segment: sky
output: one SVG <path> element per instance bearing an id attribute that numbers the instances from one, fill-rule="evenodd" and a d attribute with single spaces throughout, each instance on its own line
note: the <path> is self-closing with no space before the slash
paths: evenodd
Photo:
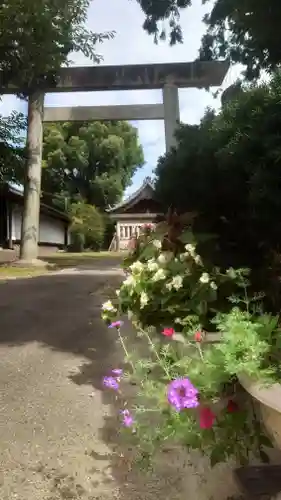
<path id="1" fill-rule="evenodd" d="M 152 38 L 141 28 L 145 17 L 138 4 L 133 0 L 93 0 L 89 10 L 87 27 L 96 32 L 115 31 L 115 37 L 97 46 L 97 52 L 104 56 L 101 64 L 110 65 L 134 64 L 168 62 L 188 62 L 196 59 L 200 45 L 200 41 L 205 29 L 202 19 L 211 6 L 210 2 L 203 6 L 199 0 L 192 7 L 182 10 L 181 21 L 185 43 L 170 47 L 167 41 L 155 45 Z M 45 95 L 45 106 L 61 106 L 125 104 L 153 104 L 162 102 L 161 90 L 146 90 L 142 91 L 113 91 L 78 93 L 56 93 Z M 139 121 L 131 122 L 138 128 L 140 141 L 144 149 L 145 165 L 134 176 L 132 185 L 128 189 L 126 194 L 131 193 L 139 187 L 145 177 L 151 176 L 159 158 L 165 151 L 164 121 L 154 121 Z M 220 105 L 220 100 L 213 97 L 214 88 L 211 92 L 200 89 L 179 89 L 180 109 L 180 120 L 184 123 L 194 124 L 199 122 L 207 106 L 213 107 L 217 109 Z M 25 113 L 27 108 L 26 102 L 21 101 L 13 95 L 4 96 L 0 102 L 0 114 L 4 116 L 9 114 L 14 108 Z M 230 69 L 221 88 L 227 88 L 240 75 L 240 69 L 236 67 Z M 91 61 L 78 53 L 70 56 L 73 66 L 86 66 L 91 65 Z"/>

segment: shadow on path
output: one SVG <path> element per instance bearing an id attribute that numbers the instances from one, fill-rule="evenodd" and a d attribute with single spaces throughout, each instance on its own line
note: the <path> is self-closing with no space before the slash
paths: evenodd
<path id="1" fill-rule="evenodd" d="M 97 390 L 101 390 L 101 379 L 107 373 L 122 362 L 123 356 L 116 344 L 113 331 L 108 329 L 100 319 L 100 305 L 106 298 L 109 286 L 112 290 L 117 288 L 122 278 L 117 276 L 70 275 L 60 274 L 51 276 L 44 276 L 27 280 L 20 279 L 0 284 L 0 345 L 13 346 L 36 342 L 58 351 L 67 352 L 86 358 L 77 374 L 68 376 L 77 385 L 90 384 Z M 94 468 L 98 462 L 110 460 L 111 474 L 118 487 L 118 500 L 154 500 L 159 496 L 175 500 L 186 498 L 196 498 L 196 500 L 227 500 L 227 494 L 218 491 L 218 484 L 214 484 L 208 496 L 202 496 L 197 492 L 198 474 L 205 474 L 206 463 L 200 466 L 202 471 L 191 472 L 189 458 L 186 453 L 162 454 L 153 473 L 145 476 L 132 461 L 135 450 L 124 439 L 119 433 L 120 423 L 118 417 L 118 406 L 112 394 L 103 390 L 103 403 L 110 406 L 109 415 L 104 417 L 104 425 L 100 432 L 100 437 L 111 451 L 110 456 L 101 454 L 96 450 L 90 450 Z M 129 388 L 128 399 L 133 398 L 134 388 Z M 223 485 L 224 471 L 217 480 Z M 226 489 L 224 484 L 224 491 L 231 491 L 233 485 L 228 484 Z M 104 499 L 99 495 L 90 500 Z M 71 497 L 73 498 L 83 498 L 83 496 Z"/>

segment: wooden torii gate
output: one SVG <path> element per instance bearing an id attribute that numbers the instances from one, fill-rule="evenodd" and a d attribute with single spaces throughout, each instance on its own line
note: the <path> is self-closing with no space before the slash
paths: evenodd
<path id="1" fill-rule="evenodd" d="M 59 72 L 56 85 L 47 87 L 43 90 L 38 90 L 29 96 L 28 109 L 27 149 L 29 158 L 25 188 L 25 205 L 24 210 L 26 215 L 22 229 L 22 236 L 24 243 L 22 247 L 21 259 L 28 262 L 36 260 L 38 255 L 38 241 L 41 177 L 42 150 L 43 136 L 43 122 L 111 120 L 141 120 L 164 119 L 165 129 L 166 151 L 170 150 L 175 145 L 175 131 L 180 120 L 178 88 L 207 88 L 221 85 L 229 67 L 229 61 L 215 61 L 205 62 L 197 60 L 192 62 L 148 64 L 116 66 L 76 67 L 62 68 Z M 163 103 L 157 104 L 75 107 L 44 107 L 44 97 L 47 92 L 66 92 L 116 90 L 138 90 L 140 89 L 162 89 Z M 0 75 L 0 94 L 14 94 L 21 90 L 12 86 L 4 87 L 1 72 Z"/>

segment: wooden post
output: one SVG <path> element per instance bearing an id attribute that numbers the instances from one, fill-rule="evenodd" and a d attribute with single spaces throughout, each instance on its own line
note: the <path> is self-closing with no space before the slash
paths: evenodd
<path id="1" fill-rule="evenodd" d="M 27 153 L 27 159 L 24 188 L 24 206 L 21 233 L 20 260 L 32 263 L 33 261 L 37 259 L 38 253 L 39 224 L 40 208 L 41 173 L 42 167 L 43 119 L 44 94 L 38 91 L 33 93 L 29 96 L 28 107 Z"/>
<path id="2" fill-rule="evenodd" d="M 68 224 L 66 223 L 64 227 L 64 248 L 67 249 L 68 247 L 69 242 L 68 241 Z"/>
<path id="3" fill-rule="evenodd" d="M 13 249 L 12 229 L 12 221 L 13 215 L 12 206 L 11 202 L 8 202 L 8 214 L 7 212 L 8 220 L 8 247 L 9 249 Z"/>
<path id="4" fill-rule="evenodd" d="M 118 251 L 120 250 L 120 224 L 118 220 L 116 223 L 116 246 L 115 250 Z"/>

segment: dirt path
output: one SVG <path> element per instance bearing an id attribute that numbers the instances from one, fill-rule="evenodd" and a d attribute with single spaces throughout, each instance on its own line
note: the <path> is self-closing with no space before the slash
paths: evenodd
<path id="1" fill-rule="evenodd" d="M 72 275 L 63 274 L 30 279 L 11 281 L 0 285 L 0 500 L 59 500 L 63 499 L 104 500 L 117 498 L 121 500 L 154 500 L 158 497 L 174 500 L 226 500 L 230 494 L 235 492 L 229 466 L 223 466 L 215 472 L 208 469 L 206 462 L 194 455 L 191 466 L 186 453 L 181 452 L 161 457 L 154 473 L 146 477 L 130 464 L 130 449 L 119 440 L 113 399 L 102 390 L 100 380 L 105 373 L 122 361 L 122 356 L 115 343 L 112 331 L 107 329 L 100 320 L 100 306 L 106 286 L 118 284 L 119 276 L 77 272 Z"/>

